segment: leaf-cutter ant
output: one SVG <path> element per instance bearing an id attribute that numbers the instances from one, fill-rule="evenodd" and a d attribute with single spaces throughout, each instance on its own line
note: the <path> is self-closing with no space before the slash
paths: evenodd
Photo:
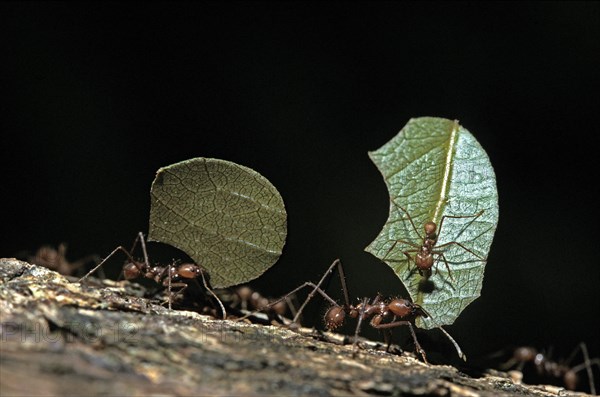
<path id="1" fill-rule="evenodd" d="M 100 259 L 97 255 L 88 255 L 73 262 L 69 262 L 66 257 L 67 247 L 65 243 L 60 243 L 57 250 L 53 246 L 45 245 L 40 247 L 33 256 L 26 254 L 22 254 L 27 257 L 28 262 L 40 266 L 42 266 L 66 276 L 72 276 L 79 272 L 83 273 L 82 269 L 85 264 L 90 263 L 98 263 Z"/>
<path id="2" fill-rule="evenodd" d="M 584 343 L 580 343 L 566 360 L 562 361 L 555 361 L 550 358 L 550 354 L 545 354 L 529 346 L 524 346 L 516 348 L 513 352 L 513 356 L 500 367 L 504 370 L 515 369 L 521 372 L 527 363 L 533 364 L 538 375 L 542 377 L 549 377 L 562 380 L 565 387 L 570 390 L 576 390 L 580 379 L 578 373 L 585 369 L 586 370 L 591 394 L 596 394 L 592 365 L 596 365 L 600 369 L 600 358 L 589 359 L 587 347 Z M 574 359 L 578 351 L 581 351 L 584 361 L 578 365 L 570 366 L 570 362 Z"/>
<path id="3" fill-rule="evenodd" d="M 182 263 L 178 264 L 174 262 L 170 265 L 165 266 L 161 265 L 150 266 L 143 232 L 139 232 L 133 244 L 132 250 L 128 251 L 122 246 L 115 248 L 111 253 L 79 280 L 81 282 L 91 275 L 95 271 L 103 265 L 107 260 L 120 251 L 124 253 L 129 261 L 123 267 L 122 271 L 125 279 L 130 280 L 142 277 L 153 280 L 162 286 L 168 288 L 169 297 L 168 304 L 169 309 L 172 310 L 172 288 L 181 288 L 176 292 L 180 294 L 189 286 L 184 280 L 195 280 L 200 277 L 204 287 L 218 303 L 224 320 L 226 316 L 226 311 L 223 304 L 212 289 L 210 288 L 207 280 L 208 274 L 201 266 L 191 263 Z M 135 260 L 131 254 L 139 241 L 143 254 L 143 261 Z"/>
<path id="4" fill-rule="evenodd" d="M 434 255 L 442 259 L 447 269 L 450 278 L 454 281 L 448 262 L 444 254 L 445 250 L 441 249 L 452 245 L 456 245 L 466 251 L 483 261 L 487 259 L 482 257 L 461 243 L 456 241 L 451 241 L 437 246 L 437 244 L 445 219 L 450 218 L 458 219 L 465 218 L 473 218 L 472 222 L 484 213 L 483 209 L 474 215 L 445 215 L 441 217 L 439 228 L 435 222 L 431 221 L 426 222 L 423 227 L 425 235 L 421 235 L 407 210 L 401 206 L 394 202 L 394 205 L 405 213 L 415 232 L 423 242 L 420 245 L 406 240 L 396 240 L 387 251 L 383 258 L 385 260 L 399 242 L 410 246 L 414 248 L 403 252 L 410 262 L 413 262 L 420 275 L 427 279 L 433 274 L 431 270 L 435 262 Z M 414 257 L 410 256 L 414 253 Z"/>
<path id="5" fill-rule="evenodd" d="M 284 300 L 301 289 L 309 287 L 311 290 L 303 304 L 299 308 L 291 323 L 292 326 L 297 325 L 302 312 L 311 299 L 318 293 L 331 304 L 324 317 L 325 324 L 328 329 L 332 330 L 342 325 L 347 317 L 357 319 L 353 342 L 354 354 L 357 350 L 357 344 L 362 322 L 370 318 L 369 324 L 374 328 L 386 331 L 384 335 L 387 343 L 387 351 L 389 351 L 391 342 L 389 338 L 391 329 L 402 326 L 408 326 L 417 352 L 421 355 L 423 361 L 427 363 L 426 354 L 419 343 L 414 330 L 413 323 L 417 317 L 432 318 L 421 306 L 403 298 L 384 299 L 381 295 L 377 294 L 373 299 L 365 298 L 357 305 L 350 304 L 342 263 L 337 258 L 329 267 L 318 283 L 306 282 L 291 291 L 282 297 L 261 308 L 263 310 Z M 320 287 L 328 277 L 337 267 L 344 296 L 344 304 L 340 305 Z M 465 361 L 465 356 L 457 343 L 441 326 L 437 326 L 453 344 L 458 354 Z"/>

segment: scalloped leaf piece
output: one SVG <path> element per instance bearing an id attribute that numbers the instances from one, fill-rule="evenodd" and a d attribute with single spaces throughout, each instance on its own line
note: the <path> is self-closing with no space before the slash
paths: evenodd
<path id="1" fill-rule="evenodd" d="M 224 160 L 208 158 L 194 158 L 159 169 L 151 188 L 151 204 L 149 228 L 149 240 L 166 243 L 182 250 L 207 270 L 213 287 L 222 288 L 247 282 L 260 276 L 277 261 L 282 252 L 287 233 L 286 212 L 282 198 L 276 188 L 264 177 L 252 169 Z"/>
<path id="2" fill-rule="evenodd" d="M 498 196 L 494 171 L 485 151 L 471 134 L 456 121 L 441 118 L 423 117 L 411 119 L 397 135 L 379 149 L 369 152 L 369 156 L 382 174 L 390 195 L 389 217 L 378 236 L 365 250 L 383 261 L 390 266 L 403 283 L 413 301 L 419 304 L 432 316 L 433 320 L 419 318 L 416 323 L 419 327 L 429 329 L 437 325 L 452 324 L 466 306 L 480 296 L 486 261 L 498 221 Z M 431 220 L 439 226 L 445 216 L 435 248 L 449 242 L 458 242 L 469 250 L 453 244 L 438 248 L 443 252 L 451 271 L 450 275 L 441 257 L 436 255 L 431 277 L 427 279 L 416 271 L 414 260 L 416 247 L 423 244 L 424 224 Z M 414 259 L 409 260 L 404 252 Z M 415 226 L 410 224 L 409 215 Z M 425 284 L 433 288 L 423 288 Z M 474 216 L 483 211 L 479 217 Z"/>

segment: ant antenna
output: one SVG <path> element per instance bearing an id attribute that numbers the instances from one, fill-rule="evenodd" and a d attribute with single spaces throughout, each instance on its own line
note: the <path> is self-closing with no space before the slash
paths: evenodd
<path id="1" fill-rule="evenodd" d="M 208 292 L 215 298 L 219 305 L 222 312 L 222 319 L 225 320 L 226 318 L 226 311 L 224 306 L 222 302 L 208 285 L 207 281 L 204 275 L 204 271 L 200 269 L 200 275 L 202 279 L 203 285 Z"/>

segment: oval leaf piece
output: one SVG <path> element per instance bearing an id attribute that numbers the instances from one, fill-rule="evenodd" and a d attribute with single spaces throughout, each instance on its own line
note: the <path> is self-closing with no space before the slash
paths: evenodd
<path id="1" fill-rule="evenodd" d="M 378 236 L 365 250 L 389 265 L 402 281 L 413 301 L 419 304 L 431 315 L 432 319 L 417 318 L 417 326 L 430 329 L 437 325 L 452 324 L 466 306 L 480 295 L 486 261 L 498 220 L 498 198 L 495 175 L 487 154 L 471 134 L 456 121 L 440 118 L 424 117 L 412 119 L 394 138 L 377 150 L 369 153 L 370 157 L 384 177 L 390 196 L 389 218 Z M 430 273 L 417 270 L 415 258 L 424 244 L 424 226 L 428 221 L 437 224 L 437 240 L 432 249 L 434 262 Z"/>
<path id="2" fill-rule="evenodd" d="M 211 285 L 215 287 L 227 287 L 249 281 L 261 275 L 276 262 L 281 254 L 287 234 L 286 213 L 283 201 L 278 191 L 267 179 L 252 169 L 228 161 L 208 158 L 194 158 L 159 169 L 151 188 L 151 202 L 149 239 L 169 244 L 182 250 L 209 272 Z"/>

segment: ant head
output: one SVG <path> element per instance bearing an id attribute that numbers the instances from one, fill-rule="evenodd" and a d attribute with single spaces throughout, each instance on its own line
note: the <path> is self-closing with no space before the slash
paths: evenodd
<path id="1" fill-rule="evenodd" d="M 191 263 L 184 263 L 177 268 L 177 273 L 180 277 L 184 278 L 193 279 L 197 277 L 202 271 L 199 266 L 196 265 Z"/>
<path id="2" fill-rule="evenodd" d="M 324 321 L 327 329 L 332 330 L 342 325 L 344 321 L 346 314 L 342 306 L 332 306 L 326 313 L 324 317 Z"/>
<path id="3" fill-rule="evenodd" d="M 388 305 L 389 310 L 396 316 L 402 318 L 407 316 L 413 314 L 415 308 L 412 302 L 408 301 L 409 300 L 398 298 L 394 298 Z"/>
<path id="4" fill-rule="evenodd" d="M 434 222 L 430 221 L 430 222 L 425 223 L 424 228 L 426 234 L 429 235 L 433 234 L 436 232 L 437 226 Z"/>
<path id="5" fill-rule="evenodd" d="M 123 268 L 123 270 L 124 278 L 128 280 L 138 278 L 141 274 L 141 272 L 139 268 L 135 263 L 130 262 L 126 264 L 125 264 Z"/>

